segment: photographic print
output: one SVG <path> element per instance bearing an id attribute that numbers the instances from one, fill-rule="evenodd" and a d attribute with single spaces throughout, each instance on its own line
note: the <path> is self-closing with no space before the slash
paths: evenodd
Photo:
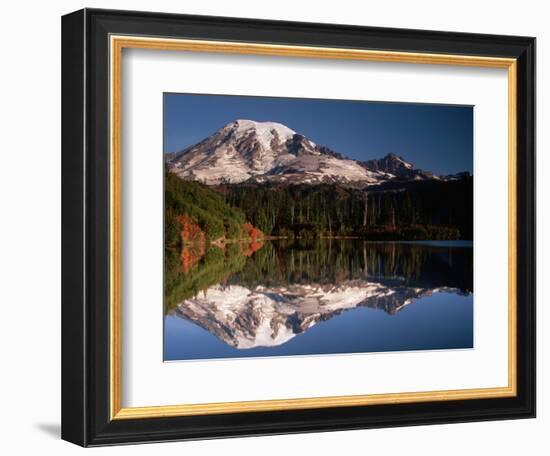
<path id="1" fill-rule="evenodd" d="M 342 354 L 417 350 L 473 349 L 473 106 L 387 102 L 164 93 L 164 361 L 252 357 Z"/>
<path id="2" fill-rule="evenodd" d="M 274 21 L 239 18 L 91 9 L 69 13 L 62 18 L 62 439 L 83 446 L 93 446 L 480 421 L 535 417 L 536 399 L 535 38 L 451 32 Z"/>

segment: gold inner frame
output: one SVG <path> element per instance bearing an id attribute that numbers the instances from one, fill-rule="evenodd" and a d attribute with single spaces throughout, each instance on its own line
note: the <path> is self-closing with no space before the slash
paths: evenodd
<path id="1" fill-rule="evenodd" d="M 516 274 L 517 262 L 517 222 L 516 218 L 517 146 L 516 136 L 517 120 L 517 59 L 461 55 L 451 55 L 300 46 L 142 37 L 111 35 L 110 41 L 110 275 L 110 419 L 129 419 L 285 410 L 418 402 L 510 397 L 517 395 L 517 341 L 516 328 L 517 306 Z M 325 59 L 354 60 L 479 67 L 507 69 L 508 73 L 508 326 L 508 385 L 503 387 L 361 395 L 232 402 L 139 407 L 122 407 L 122 346 L 122 258 L 121 254 L 122 216 L 121 198 L 122 184 L 121 108 L 122 84 L 122 51 L 127 48 L 150 49 L 168 51 L 186 51 L 295 57 Z"/>

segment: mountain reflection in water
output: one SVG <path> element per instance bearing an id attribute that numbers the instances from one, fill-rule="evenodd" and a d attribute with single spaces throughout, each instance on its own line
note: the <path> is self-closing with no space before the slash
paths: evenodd
<path id="1" fill-rule="evenodd" d="M 471 243 L 460 242 L 414 243 L 371 243 L 363 241 L 329 239 L 312 241 L 268 241 L 252 250 L 245 244 L 229 244 L 224 248 L 212 247 L 195 259 L 192 268 L 183 265 L 183 257 L 188 262 L 188 254 L 168 254 L 166 260 L 165 303 L 166 309 L 165 360 L 301 354 L 310 354 L 439 348 L 466 348 L 472 346 L 473 257 Z M 365 330 L 373 334 L 385 327 L 384 333 L 375 344 L 366 341 Z M 422 303 L 433 295 L 440 295 L 437 306 Z M 360 334 L 353 341 L 346 340 L 346 334 Z M 435 328 L 432 336 L 426 336 L 426 326 Z M 382 343 L 394 330 L 399 332 L 386 343 Z M 357 313 L 358 309 L 368 309 L 371 313 Z M 419 307 L 418 311 L 408 312 L 404 309 Z M 312 331 L 323 325 L 326 330 Z M 368 323 L 377 321 L 377 329 Z M 341 318 L 347 313 L 354 318 Z M 188 323 L 203 329 L 190 328 Z M 421 312 L 423 322 L 418 325 Z"/>

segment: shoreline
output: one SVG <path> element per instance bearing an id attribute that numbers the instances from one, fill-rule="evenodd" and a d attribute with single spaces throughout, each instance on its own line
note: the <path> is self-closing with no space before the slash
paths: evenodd
<path id="1" fill-rule="evenodd" d="M 388 239 L 384 240 L 368 239 L 357 236 L 322 236 L 313 238 L 301 237 L 277 236 L 264 236 L 259 238 L 217 239 L 212 241 L 198 242 L 191 242 L 185 243 L 183 248 L 190 248 L 202 245 L 212 245 L 221 248 L 230 244 L 247 244 L 261 242 L 283 240 L 307 240 L 311 241 L 320 240 L 356 240 L 371 243 L 377 243 L 416 244 L 429 243 L 433 244 L 437 243 L 446 244 L 469 244 L 473 246 L 473 240 L 469 239 L 441 240 L 442 239 L 401 240 L 403 239 L 396 240 Z"/>

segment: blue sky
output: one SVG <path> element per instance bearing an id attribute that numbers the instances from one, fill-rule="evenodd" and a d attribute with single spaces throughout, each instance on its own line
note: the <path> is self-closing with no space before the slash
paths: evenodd
<path id="1" fill-rule="evenodd" d="M 473 172 L 473 107 L 467 106 L 373 102 L 338 100 L 324 100 L 214 95 L 164 94 L 164 152 L 174 152 L 196 143 L 235 119 L 249 119 L 259 121 L 272 121 L 284 124 L 318 144 L 326 146 L 349 157 L 360 160 L 379 158 L 391 152 L 398 154 L 419 168 L 441 174 L 447 174 L 463 171 Z"/>

